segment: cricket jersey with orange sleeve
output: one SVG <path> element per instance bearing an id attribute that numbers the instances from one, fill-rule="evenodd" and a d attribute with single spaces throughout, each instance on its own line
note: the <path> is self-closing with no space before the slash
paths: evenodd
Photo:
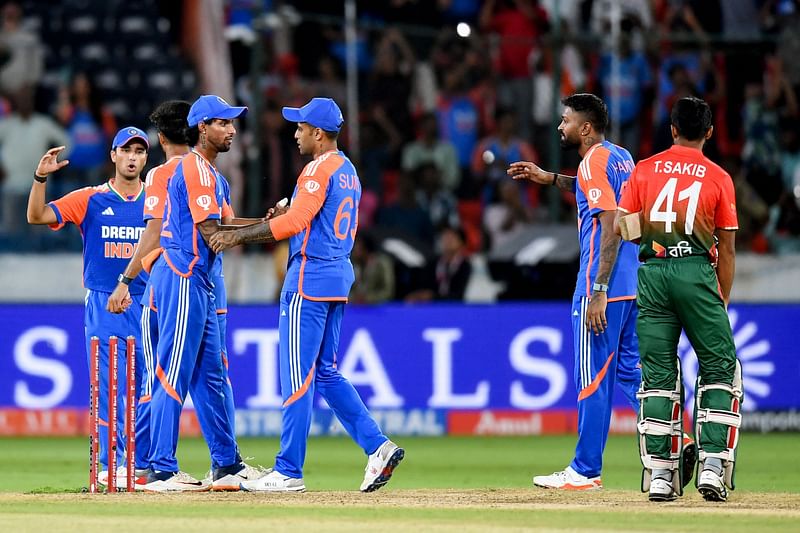
<path id="1" fill-rule="evenodd" d="M 157 313 L 158 331 L 155 373 L 151 403 L 151 441 L 150 460 L 152 468 L 158 472 L 175 472 L 179 470 L 176 452 L 180 415 L 186 395 L 191 393 L 202 432 L 209 446 L 213 468 L 229 466 L 240 461 L 231 419 L 227 412 L 226 397 L 229 393 L 222 356 L 220 332 L 215 303 L 212 270 L 217 258 L 196 226 L 208 220 L 220 220 L 224 198 L 222 179 L 214 166 L 194 150 L 181 159 L 167 185 L 167 196 L 160 241 L 163 252 L 152 267 L 150 281 Z"/>
<path id="2" fill-rule="evenodd" d="M 336 359 L 339 348 L 340 331 L 345 305 L 354 276 L 349 257 L 356 234 L 361 187 L 355 167 L 341 151 L 329 151 L 317 157 L 304 168 L 299 177 L 289 210 L 283 215 L 270 220 L 270 228 L 277 239 L 289 239 L 290 252 L 287 273 L 281 293 L 279 323 L 279 364 L 281 391 L 283 401 L 281 446 L 275 460 L 275 470 L 289 477 L 303 478 L 303 467 L 315 393 L 319 391 L 348 433 L 367 454 L 371 454 L 387 440 L 350 383 L 338 372 Z"/>
<path id="3" fill-rule="evenodd" d="M 642 212 L 641 223 L 642 234 L 639 251 L 640 260 L 645 261 L 650 258 L 679 257 L 698 255 L 710 257 L 712 263 L 716 255 L 714 233 L 716 229 L 733 230 L 739 229 L 733 183 L 729 174 L 704 156 L 700 150 L 674 145 L 667 150 L 640 162 L 633 173 L 619 206 L 620 210 L 627 213 Z"/>
<path id="4" fill-rule="evenodd" d="M 585 326 L 600 260 L 601 244 L 601 225 L 598 215 L 605 211 L 616 212 L 618 199 L 634 166 L 631 156 L 627 150 L 606 140 L 589 148 L 578 168 L 576 192 L 581 258 L 578 278 L 572 304 L 573 349 L 575 358 L 574 375 L 575 385 L 578 392 L 578 436 L 574 458 L 569 465 L 577 472 L 588 477 L 600 476 L 604 449 L 610 423 L 612 400 L 615 388 L 619 387 L 633 409 L 637 408 L 636 392 L 640 384 L 641 374 L 638 368 L 638 342 L 636 334 L 636 272 L 638 265 L 636 246 L 624 241 L 620 243 L 614 267 L 609 280 L 608 301 L 605 311 L 607 325 L 604 332 L 596 334 Z"/>
<path id="5" fill-rule="evenodd" d="M 164 163 L 150 170 L 147 175 L 145 181 L 145 197 L 143 217 L 145 222 L 151 219 L 163 219 L 164 212 L 167 199 L 167 189 L 169 181 L 175 171 L 183 156 L 174 156 Z"/>
<path id="6" fill-rule="evenodd" d="M 193 150 L 180 161 L 168 183 L 167 192 L 167 201 L 161 234 L 160 244 L 164 251 L 163 256 L 170 268 L 177 274 L 200 284 L 210 292 L 213 288 L 210 271 L 217 256 L 203 238 L 195 225 L 208 220 L 220 220 L 223 201 L 223 187 L 216 168 L 197 152 Z"/>
<path id="7" fill-rule="evenodd" d="M 357 229 L 359 204 L 361 196 L 361 185 L 353 163 L 340 151 L 330 151 L 321 155 L 305 167 L 299 176 L 292 199 L 292 206 L 305 198 L 316 210 L 308 224 L 301 228 L 293 227 L 291 218 L 277 217 L 269 222 L 274 235 L 278 240 L 289 237 L 289 259 L 283 290 L 296 292 L 308 300 L 346 301 L 355 276 L 350 257 Z"/>
<path id="8" fill-rule="evenodd" d="M 597 215 L 604 211 L 615 212 L 622 191 L 634 166 L 631 155 L 627 150 L 608 141 L 602 141 L 588 150 L 579 166 L 577 177 L 576 197 L 580 247 L 580 269 L 574 295 L 590 296 L 600 260 L 601 228 Z M 636 297 L 636 271 L 638 264 L 635 245 L 627 242 L 621 242 L 614 269 L 609 281 L 608 300 Z"/>
<path id="9" fill-rule="evenodd" d="M 111 293 L 116 288 L 118 274 L 123 271 L 133 254 L 144 227 L 142 212 L 144 205 L 144 196 L 143 187 L 135 196 L 125 197 L 114 188 L 112 180 L 102 185 L 78 189 L 48 204 L 53 210 L 56 216 L 57 222 L 49 226 L 54 230 L 59 230 L 69 223 L 76 225 L 80 230 L 83 238 L 83 276 L 84 286 L 88 289 Z M 129 286 L 130 295 L 143 294 L 145 282 L 138 276 Z"/>
<path id="10" fill-rule="evenodd" d="M 118 192 L 112 180 L 102 185 L 78 189 L 48 204 L 54 211 L 57 221 L 51 228 L 57 231 L 70 222 L 80 229 L 83 239 L 83 271 L 84 285 L 87 289 L 84 314 L 86 354 L 89 360 L 92 336 L 99 338 L 100 398 L 99 414 L 101 419 L 99 442 L 100 464 L 108 465 L 108 388 L 109 337 L 118 337 L 118 367 L 121 373 L 117 381 L 124 379 L 126 355 L 126 337 L 133 335 L 135 340 L 137 362 L 142 362 L 140 327 L 141 307 L 132 306 L 122 314 L 112 314 L 106 310 L 109 296 L 116 286 L 119 273 L 123 271 L 133 254 L 144 227 L 142 212 L 144 205 L 144 191 L 142 186 L 136 195 L 126 197 Z M 124 387 L 118 387 L 117 435 L 124 435 Z M 129 284 L 130 295 L 141 295 L 145 284 L 140 275 Z M 124 443 L 120 442 L 117 451 L 117 465 L 124 465 Z M 141 390 L 143 372 L 137 366 L 136 378 L 137 390 Z M 142 461 L 142 451 L 136 449 L 137 463 Z"/>

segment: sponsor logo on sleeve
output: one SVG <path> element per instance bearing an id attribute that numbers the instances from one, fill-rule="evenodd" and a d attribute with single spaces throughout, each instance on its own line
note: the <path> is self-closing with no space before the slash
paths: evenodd
<path id="1" fill-rule="evenodd" d="M 590 200 L 593 204 L 597 204 L 602 194 L 601 190 L 597 188 L 593 188 L 589 190 L 589 195 L 588 195 Z"/>
<path id="2" fill-rule="evenodd" d="M 159 198 L 156 196 L 148 196 L 145 200 L 145 205 L 148 210 L 152 210 L 153 209 L 157 206 L 159 202 Z"/>
<path id="3" fill-rule="evenodd" d="M 196 200 L 197 205 L 203 209 L 203 210 L 208 211 L 210 208 L 212 201 L 210 195 L 200 195 Z"/>
<path id="4" fill-rule="evenodd" d="M 314 180 L 308 180 L 305 184 L 304 186 L 306 190 L 310 193 L 314 193 L 320 189 L 320 183 Z"/>

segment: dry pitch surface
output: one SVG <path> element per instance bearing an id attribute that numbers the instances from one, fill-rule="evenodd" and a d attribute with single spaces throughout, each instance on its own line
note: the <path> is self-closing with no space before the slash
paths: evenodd
<path id="1" fill-rule="evenodd" d="M 692 489 L 676 502 L 656 504 L 648 502 L 645 495 L 632 491 L 612 490 L 578 493 L 532 489 L 469 490 L 386 490 L 368 494 L 351 491 L 308 492 L 300 494 L 251 494 L 243 493 L 90 495 L 86 494 L 0 494 L 0 529 L 7 531 L 96 531 L 112 526 L 118 531 L 141 531 L 142 521 L 157 520 L 161 531 L 236 530 L 296 531 L 301 528 L 322 531 L 509 531 L 524 530 L 547 531 L 702 531 L 710 528 L 727 531 L 800 531 L 800 494 L 734 492 L 726 504 L 706 502 Z"/>

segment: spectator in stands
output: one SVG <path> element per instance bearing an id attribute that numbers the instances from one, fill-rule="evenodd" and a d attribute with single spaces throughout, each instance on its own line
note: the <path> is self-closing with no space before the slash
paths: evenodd
<path id="1" fill-rule="evenodd" d="M 39 81 L 44 71 L 44 55 L 41 43 L 37 34 L 22 27 L 23 10 L 17 1 L 10 1 L 3 6 L 1 11 L 2 23 L 0 34 L 0 94 L 11 95 L 26 87 L 34 87 Z"/>
<path id="2" fill-rule="evenodd" d="M 599 72 L 599 78 L 604 98 L 609 108 L 610 120 L 619 124 L 620 139 L 611 139 L 616 143 L 627 148 L 635 160 L 638 160 L 639 148 L 641 137 L 641 122 L 644 107 L 650 104 L 653 96 L 653 77 L 644 53 L 633 50 L 630 31 L 621 34 L 619 45 L 619 52 L 616 56 L 612 49 L 602 55 Z M 618 63 L 618 72 L 614 73 L 612 69 L 614 58 Z"/>
<path id="3" fill-rule="evenodd" d="M 781 61 L 774 57 L 767 58 L 767 66 L 763 81 L 748 84 L 746 88 L 746 100 L 744 112 L 745 142 L 742 153 L 742 157 L 747 174 L 747 180 L 758 192 L 768 205 L 775 205 L 781 197 L 784 190 L 781 174 L 782 170 L 781 152 L 779 142 L 779 122 L 782 114 L 789 118 L 796 118 L 798 114 L 798 106 L 794 92 L 782 72 Z"/>
<path id="4" fill-rule="evenodd" d="M 407 173 L 402 173 L 398 181 L 397 200 L 379 210 L 377 218 L 377 223 L 380 227 L 400 232 L 429 245 L 433 244 L 433 227 L 427 212 L 417 203 L 414 178 Z"/>
<path id="5" fill-rule="evenodd" d="M 473 150 L 478 139 L 478 112 L 476 106 L 466 93 L 466 85 L 464 75 L 465 70 L 463 66 L 454 68 L 442 74 L 444 78 L 443 88 L 437 107 L 437 115 L 442 138 L 452 144 L 456 150 L 461 176 L 460 186 L 457 192 L 460 197 L 474 197 L 477 193 L 477 188 L 471 176 L 470 165 Z"/>
<path id="6" fill-rule="evenodd" d="M 780 30 L 777 47 L 777 55 L 782 60 L 783 70 L 789 82 L 793 87 L 796 94 L 800 95 L 800 53 L 800 7 L 799 3 L 795 0 L 794 3 L 785 1 L 781 2 L 773 2 L 783 5 L 778 14 L 778 19 Z"/>
<path id="7" fill-rule="evenodd" d="M 611 33 L 611 17 L 613 13 L 613 4 L 618 4 L 622 22 L 630 25 L 633 50 L 641 51 L 645 49 L 647 33 L 652 29 L 654 22 L 652 3 L 640 0 L 594 0 L 591 5 L 590 24 L 590 29 L 593 34 L 605 37 Z M 602 41 L 608 43 L 607 38 Z M 665 0 L 670 2 L 673 0 Z"/>
<path id="8" fill-rule="evenodd" d="M 533 77 L 534 98 L 532 114 L 534 127 L 533 134 L 533 143 L 541 157 L 545 160 L 552 156 L 549 149 L 553 138 L 553 131 L 560 119 L 560 103 L 558 107 L 559 114 L 554 117 L 553 112 L 554 108 L 553 93 L 555 68 L 553 47 L 542 47 L 532 58 L 534 72 Z M 559 61 L 560 65 L 561 78 L 559 86 L 560 90 L 557 100 L 574 93 L 584 91 L 589 80 L 583 64 L 584 60 L 571 34 L 566 33 L 567 23 L 563 18 L 561 22 L 564 32 L 565 40 L 562 44 Z"/>
<path id="9" fill-rule="evenodd" d="M 298 153 L 296 143 L 292 137 L 293 125 L 284 120 L 281 114 L 281 105 L 270 99 L 266 103 L 262 113 L 260 142 L 261 170 L 266 179 L 264 210 L 274 205 L 282 198 L 291 198 L 296 182 L 295 177 L 300 171 L 303 165 Z"/>
<path id="10" fill-rule="evenodd" d="M 795 197 L 800 198 L 800 134 L 793 119 L 785 118 L 780 122 L 781 162 L 781 174 L 785 191 L 789 192 Z"/>
<path id="11" fill-rule="evenodd" d="M 4 232 L 11 233 L 22 231 L 29 227 L 26 220 L 27 197 L 30 191 L 31 169 L 37 166 L 42 154 L 53 147 L 70 144 L 68 135 L 51 117 L 33 111 L 33 91 L 29 88 L 23 88 L 18 90 L 12 99 L 13 111 L 10 116 L 0 120 L 0 159 L 2 175 L 2 228 Z M 56 175 L 56 182 L 60 176 Z"/>
<path id="12" fill-rule="evenodd" d="M 484 205 L 494 202 L 498 199 L 498 183 L 508 182 L 506 171 L 510 163 L 518 161 L 535 161 L 539 160 L 537 153 L 527 141 L 518 136 L 517 117 L 510 108 L 498 108 L 495 113 L 496 133 L 479 141 L 473 152 L 471 168 L 473 175 L 482 186 L 481 198 Z M 521 183 L 518 193 L 521 192 L 523 184 Z"/>
<path id="13" fill-rule="evenodd" d="M 525 226 L 534 221 L 534 210 L 523 203 L 519 184 L 511 180 L 505 180 L 498 183 L 498 195 L 497 200 L 486 207 L 483 214 L 483 226 L 489 238 L 489 249 L 495 249 L 512 240 L 522 232 Z"/>
<path id="14" fill-rule="evenodd" d="M 397 131 L 404 141 L 411 138 L 413 131 L 409 105 L 412 87 L 412 76 L 415 63 L 415 56 L 406 39 L 400 31 L 394 28 L 387 28 L 383 33 L 375 52 L 375 65 L 369 79 L 368 92 L 368 98 L 373 116 L 377 109 L 381 114 L 380 119 L 391 123 L 390 127 Z"/>
<path id="15" fill-rule="evenodd" d="M 473 25 L 477 20 L 480 9 L 480 0 L 437 0 L 437 5 L 442 17 L 445 22 L 454 23 L 465 22 Z"/>
<path id="16" fill-rule="evenodd" d="M 662 93 L 659 99 L 658 109 L 671 109 L 672 104 L 679 99 L 686 96 L 700 96 L 700 92 L 692 80 L 688 70 L 682 62 L 672 62 L 667 74 L 668 82 L 661 82 L 661 89 Z M 660 114 L 655 133 L 653 151 L 658 152 L 668 149 L 673 143 L 670 127 L 670 118 L 668 114 Z"/>
<path id="17" fill-rule="evenodd" d="M 69 135 L 71 151 L 70 164 L 64 171 L 64 188 L 61 192 L 82 184 L 87 185 L 99 183 L 103 178 L 103 173 L 108 160 L 108 146 L 117 128 L 115 119 L 103 104 L 102 97 L 86 73 L 79 72 L 73 78 L 69 87 L 60 87 L 56 112 L 56 116 Z M 55 190 L 56 195 L 60 192 Z"/>
<path id="18" fill-rule="evenodd" d="M 433 227 L 437 229 L 447 226 L 459 226 L 459 218 L 456 199 L 453 194 L 442 186 L 441 172 L 434 163 L 423 163 L 416 168 L 414 172 L 417 192 L 416 196 L 418 205 L 428 213 Z"/>
<path id="19" fill-rule="evenodd" d="M 430 282 L 429 287 L 412 292 L 406 296 L 406 303 L 421 302 L 434 300 L 449 301 L 463 301 L 472 271 L 470 261 L 465 249 L 466 236 L 459 227 L 445 227 L 441 232 L 439 238 L 439 245 L 441 252 L 435 263 L 434 275 Z"/>
<path id="20" fill-rule="evenodd" d="M 459 162 L 456 150 L 451 142 L 439 138 L 439 130 L 438 119 L 434 113 L 426 113 L 419 118 L 419 134 L 416 140 L 405 145 L 402 152 L 401 168 L 407 172 L 412 172 L 421 165 L 425 163 L 433 163 L 440 170 L 443 189 L 453 192 L 457 191 L 461 179 Z"/>
<path id="21" fill-rule="evenodd" d="M 530 122 L 530 112 L 533 100 L 531 81 L 530 57 L 539 47 L 539 39 L 549 28 L 547 13 L 538 4 L 538 0 L 486 0 L 483 4 L 479 17 L 479 24 L 483 31 L 498 35 L 499 42 L 497 72 L 500 77 L 498 92 L 499 103 L 504 106 L 512 107 L 520 118 L 520 137 L 530 138 L 531 127 Z"/>
<path id="22" fill-rule="evenodd" d="M 330 56 L 323 55 L 319 60 L 317 74 L 317 80 L 312 83 L 315 88 L 314 94 L 331 98 L 338 103 L 344 112 L 347 101 L 346 86 L 341 78 L 338 65 Z"/>
<path id="23" fill-rule="evenodd" d="M 372 304 L 385 302 L 393 299 L 395 295 L 395 284 L 394 267 L 391 259 L 386 254 L 379 250 L 373 236 L 368 232 L 360 231 L 354 245 L 351 255 L 351 259 L 355 273 L 355 282 L 349 295 L 349 301 L 356 303 L 367 303 Z"/>

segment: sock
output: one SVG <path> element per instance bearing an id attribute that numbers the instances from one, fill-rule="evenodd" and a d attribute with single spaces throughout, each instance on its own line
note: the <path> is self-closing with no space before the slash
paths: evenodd
<path id="1" fill-rule="evenodd" d="M 671 482 L 672 480 L 672 474 L 671 470 L 665 469 L 653 469 L 651 474 L 651 478 L 655 480 L 656 479 L 660 479 L 665 480 Z"/>
<path id="2" fill-rule="evenodd" d="M 721 459 L 717 458 L 707 458 L 703 464 L 703 470 L 710 470 L 714 472 L 718 476 L 722 475 L 723 468 Z"/>

